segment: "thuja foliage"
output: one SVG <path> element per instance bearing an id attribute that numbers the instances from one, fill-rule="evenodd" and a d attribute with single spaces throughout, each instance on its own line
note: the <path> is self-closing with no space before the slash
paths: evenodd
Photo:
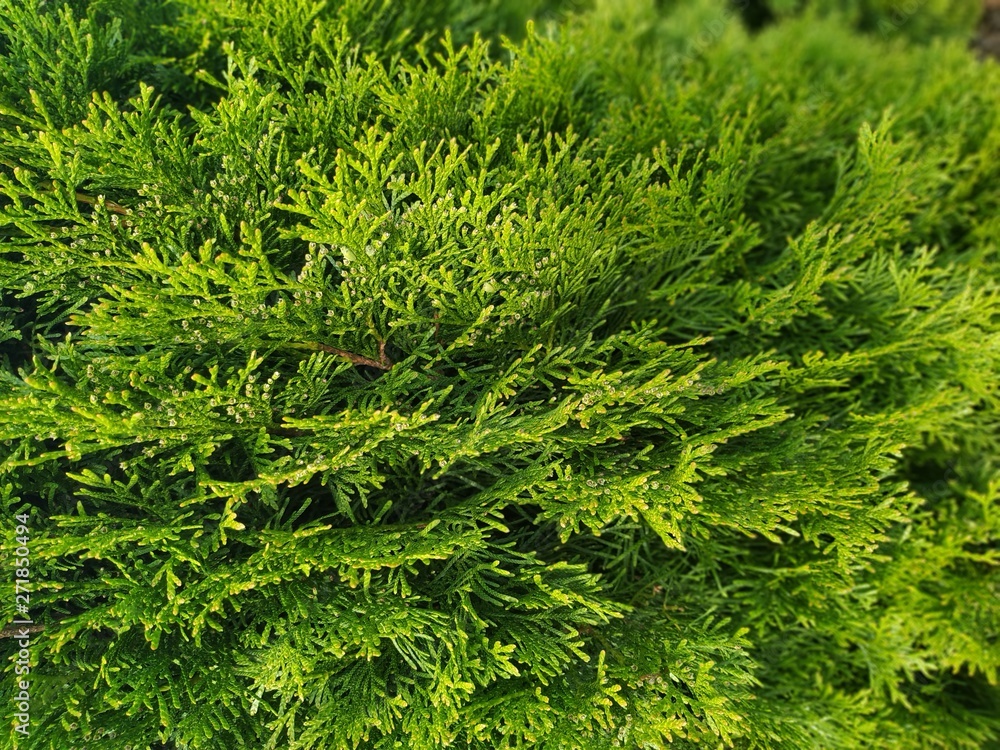
<path id="1" fill-rule="evenodd" d="M 17 514 L 28 515 L 32 617 L 30 734 L 3 733 L 4 748 L 136 748 L 978 748 L 1000 739 L 1000 484 L 997 407 L 1000 203 L 1000 69 L 973 59 L 958 41 L 924 46 L 860 35 L 835 21 L 783 21 L 751 37 L 735 20 L 702 45 L 706 25 L 732 12 L 723 2 L 571 4 L 269 0 L 0 2 L 0 338 L 0 493 L 4 508 L 3 569 L 13 571 Z M 13 640 L 3 638 L 5 706 L 16 692 Z M 12 578 L 6 574 L 0 611 L 17 618 Z"/>

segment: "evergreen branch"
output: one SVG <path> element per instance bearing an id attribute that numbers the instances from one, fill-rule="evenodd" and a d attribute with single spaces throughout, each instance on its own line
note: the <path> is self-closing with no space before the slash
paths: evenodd
<path id="1" fill-rule="evenodd" d="M 1000 446 L 995 393 L 1000 347 L 996 213 L 1000 69 L 966 58 L 880 44 L 814 17 L 777 28 L 764 47 L 750 34 L 713 34 L 712 53 L 690 44 L 721 0 L 694 0 L 698 13 L 622 0 L 541 37 L 516 14 L 579 0 L 242 3 L 235 26 L 222 2 L 188 3 L 180 26 L 167 0 L 60 3 L 0 0 L 0 73 L 0 218 L 0 502 L 31 534 L 31 554 L 52 584 L 46 601 L 74 617 L 0 628 L 9 652 L 33 635 L 35 745 L 117 750 L 123 747 L 422 748 L 795 747 L 986 748 L 999 740 L 1000 616 L 992 554 L 1000 538 Z M 123 64 L 143 50 L 162 50 L 154 92 L 142 65 Z M 907 35 L 935 15 L 927 7 L 896 24 Z M 1 545 L 7 560 L 29 541 L 15 529 Z M 513 22 L 528 29 L 523 44 L 501 31 Z M 507 40 L 500 60 L 480 33 Z M 884 110 L 899 119 L 862 124 Z"/>

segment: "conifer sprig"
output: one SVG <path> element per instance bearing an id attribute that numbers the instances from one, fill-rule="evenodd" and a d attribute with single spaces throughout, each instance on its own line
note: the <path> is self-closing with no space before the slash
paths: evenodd
<path id="1" fill-rule="evenodd" d="M 747 748 L 981 748 L 999 739 L 997 400 L 1000 71 L 952 42 L 931 47 L 864 36 L 836 19 L 786 20 L 754 36 L 732 22 L 706 46 L 691 41 L 727 8 L 715 0 L 666 9 L 638 0 L 569 13 L 571 4 L 137 0 L 42 4 L 0 0 L 0 412 L 0 497 L 7 517 L 0 559 L 10 564 L 19 545 L 12 518 L 27 513 L 32 537 L 32 734 L 0 734 L 7 748 L 636 748 L 713 746 Z M 13 594 L 0 600 L 7 622 L 15 618 Z M 14 695 L 11 661 L 0 694 Z"/>

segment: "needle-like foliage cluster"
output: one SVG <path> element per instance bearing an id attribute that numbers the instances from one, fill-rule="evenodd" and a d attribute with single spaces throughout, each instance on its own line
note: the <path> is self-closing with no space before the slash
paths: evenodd
<path id="1" fill-rule="evenodd" d="M 13 572 L 19 513 L 29 516 L 32 621 L 30 734 L 3 732 L 0 747 L 64 750 L 304 748 L 981 748 L 1000 742 L 1000 483 L 997 394 L 1000 348 L 1000 68 L 974 59 L 959 40 L 925 45 L 861 35 L 838 20 L 788 19 L 751 36 L 731 7 L 715 0 L 684 3 L 398 2 L 387 0 L 0 0 L 0 485 L 5 531 L 0 562 Z M 16 640 L 5 639 L 4 704 L 16 693 Z M 6 621 L 18 618 L 11 572 L 0 607 Z"/>

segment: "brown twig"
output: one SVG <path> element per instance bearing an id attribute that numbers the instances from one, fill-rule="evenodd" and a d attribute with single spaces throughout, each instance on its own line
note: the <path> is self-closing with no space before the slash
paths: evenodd
<path id="1" fill-rule="evenodd" d="M 116 202 L 105 199 L 104 206 L 111 212 L 121 215 L 128 215 L 130 211 Z M 75 198 L 77 201 L 91 205 L 98 205 L 98 199 L 80 192 L 75 192 Z M 45 192 L 51 193 L 55 191 L 54 184 L 52 181 L 47 181 L 41 184 Z"/>
<path id="2" fill-rule="evenodd" d="M 120 215 L 128 215 L 128 210 L 119 204 L 105 199 L 104 205 L 107 210 Z M 77 201 L 97 206 L 98 200 L 90 196 L 77 192 L 75 195 Z"/>
<path id="3" fill-rule="evenodd" d="M 381 369 L 388 370 L 392 368 L 393 364 L 386 354 L 386 341 L 382 340 L 379 344 L 379 361 Z"/>
<path id="4" fill-rule="evenodd" d="M 383 370 L 388 370 L 392 368 L 393 364 L 388 358 L 385 353 L 385 342 L 380 342 L 379 353 L 379 361 L 341 349 L 321 343 L 315 343 L 307 344 L 308 348 L 312 348 L 346 358 L 354 364 L 361 366 L 368 366 Z"/>
<path id="5" fill-rule="evenodd" d="M 44 630 L 44 626 L 40 624 L 34 624 L 30 625 L 11 625 L 0 631 L 0 638 L 16 637 L 23 635 L 26 631 L 28 634 L 40 632 Z"/>
<path id="6" fill-rule="evenodd" d="M 360 366 L 368 366 L 387 371 L 395 365 L 385 354 L 386 342 L 379 343 L 379 359 L 377 360 L 342 349 L 318 342 L 296 343 L 284 344 L 285 347 L 325 352 L 346 358 L 354 364 Z"/>

